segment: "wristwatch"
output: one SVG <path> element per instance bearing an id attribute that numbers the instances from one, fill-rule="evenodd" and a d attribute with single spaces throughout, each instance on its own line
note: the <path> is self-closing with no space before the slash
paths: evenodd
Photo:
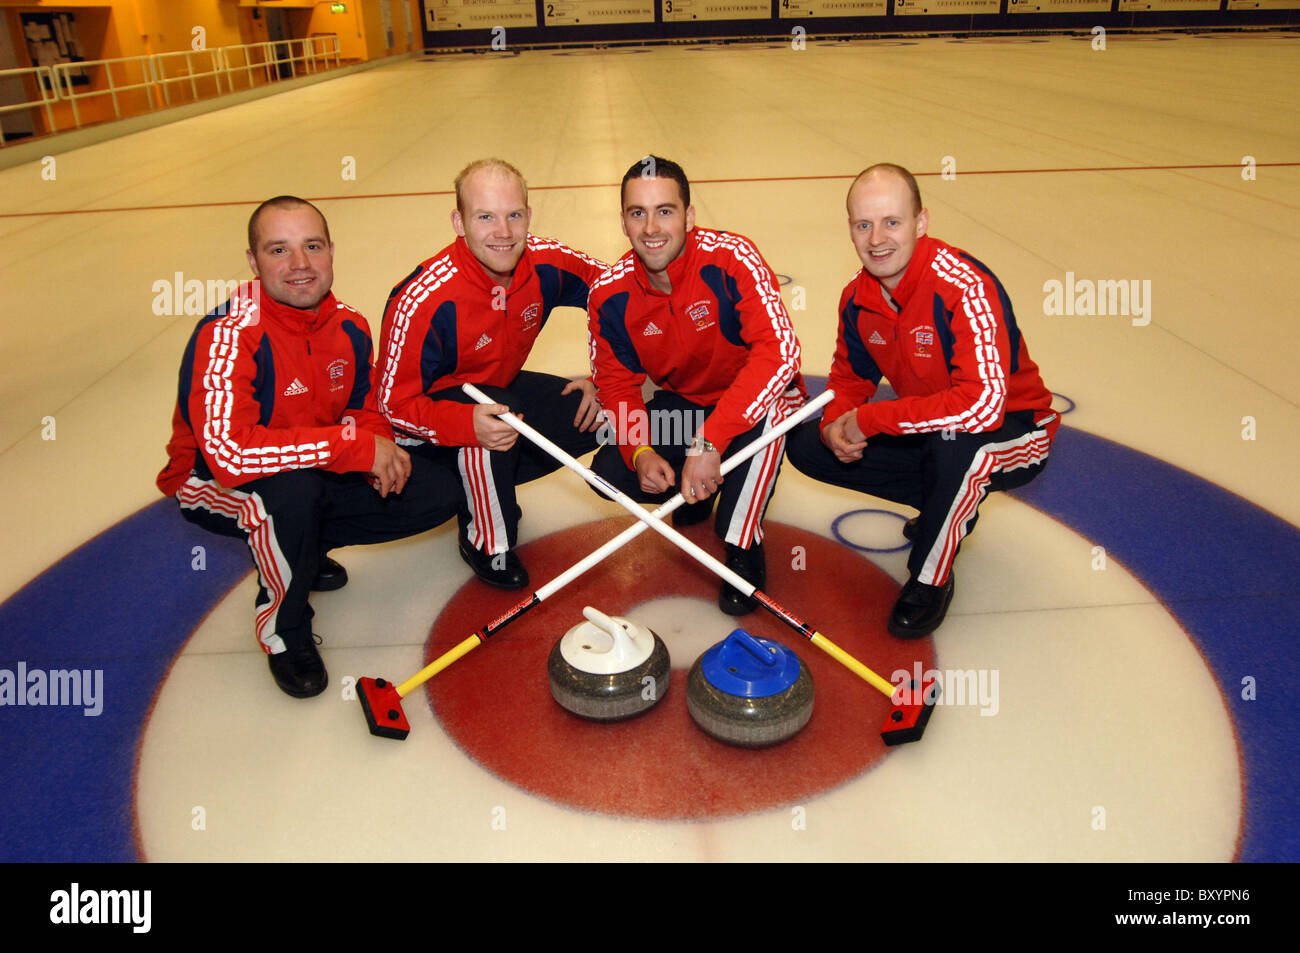
<path id="1" fill-rule="evenodd" d="M 687 456 L 697 456 L 709 452 L 716 452 L 716 448 L 703 436 L 702 432 L 697 432 L 691 444 L 686 453 Z"/>

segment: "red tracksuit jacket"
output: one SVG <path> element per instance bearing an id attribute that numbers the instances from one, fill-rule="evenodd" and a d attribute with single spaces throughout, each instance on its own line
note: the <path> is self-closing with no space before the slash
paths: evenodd
<path id="1" fill-rule="evenodd" d="M 698 404 L 715 407 L 703 426 L 704 437 L 723 453 L 735 437 L 753 428 L 765 417 L 772 403 L 793 384 L 799 385 L 800 347 L 782 300 L 774 273 L 751 243 L 742 236 L 697 227 L 688 233 L 683 253 L 668 266 L 671 295 L 654 289 L 637 255 L 630 250 L 595 284 L 588 304 L 591 362 L 601 404 L 613 420 L 636 419 L 646 412 L 641 387 L 647 376 L 660 386 Z M 620 434 L 620 451 L 629 467 L 637 445 L 626 443 Z"/>
<path id="2" fill-rule="evenodd" d="M 856 406 L 858 424 L 867 438 L 875 434 L 912 434 L 947 430 L 977 433 L 999 429 L 1005 413 L 1032 409 L 1037 422 L 1053 416 L 1050 405 L 1052 398 L 1030 356 L 1005 290 L 989 269 L 963 251 L 923 235 L 892 297 L 902 308 L 897 313 L 884 298 L 882 284 L 862 268 L 841 294 L 839 334 L 828 385 L 837 394 L 823 415 L 823 427 Z M 883 376 L 888 378 L 899 398 L 895 400 L 868 403 Z M 1055 435 L 1060 417 L 1046 423 L 1050 437 Z"/>
<path id="3" fill-rule="evenodd" d="M 316 468 L 337 472 L 370 471 L 374 461 L 374 433 L 392 439 L 392 430 L 377 409 L 372 386 L 371 339 L 366 318 L 328 294 L 314 314 L 276 302 L 259 290 L 255 299 L 245 285 L 226 305 L 199 321 L 183 355 L 167 465 L 156 480 L 163 494 L 174 495 L 192 472 L 230 488 L 286 470 Z"/>
<path id="4" fill-rule="evenodd" d="M 478 446 L 473 426 L 473 404 L 428 399 L 429 394 L 465 383 L 505 387 L 518 375 L 551 311 L 558 306 L 586 308 L 589 289 L 607 266 L 554 240 L 530 236 L 504 297 L 504 308 L 493 305 L 502 299 L 496 282 L 488 276 L 461 237 L 421 265 L 391 291 L 385 311 L 380 348 L 378 405 L 399 432 L 444 446 Z"/>

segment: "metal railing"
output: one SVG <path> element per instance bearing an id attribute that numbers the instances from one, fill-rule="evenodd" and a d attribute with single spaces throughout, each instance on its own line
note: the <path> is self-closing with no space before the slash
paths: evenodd
<path id="1" fill-rule="evenodd" d="M 281 67 L 287 65 L 291 78 L 297 78 L 298 64 L 302 64 L 304 74 L 308 74 L 340 66 L 339 40 L 335 34 L 298 40 L 272 41 L 221 48 L 222 67 L 230 84 L 240 72 L 245 73 L 248 87 L 255 85 L 256 71 L 264 74 L 264 82 L 270 82 L 282 77 Z"/>
<path id="2" fill-rule="evenodd" d="M 222 78 L 223 72 L 221 48 L 210 50 L 190 50 L 153 55 L 154 81 L 162 89 L 165 106 L 171 106 L 170 84 L 189 82 L 194 102 L 200 99 L 198 80 L 210 77 L 214 79 L 216 90 L 215 95 L 222 95 Z M 175 75 L 167 76 L 167 65 L 183 62 L 181 70 Z M 208 69 L 196 69 L 196 65 L 200 67 L 207 65 Z"/>
<path id="3" fill-rule="evenodd" d="M 75 128 L 81 128 L 79 101 L 108 94 L 112 101 L 115 119 L 122 118 L 119 94 L 139 89 L 145 90 L 150 110 L 156 108 L 152 91 L 155 85 L 155 76 L 152 56 L 136 56 L 110 59 L 55 64 L 51 69 L 55 79 L 59 99 L 70 101 Z M 84 71 L 95 67 L 103 67 L 103 75 L 106 81 L 106 88 L 75 91 L 75 79 Z M 141 77 L 139 81 L 133 82 L 124 75 L 119 83 L 114 80 L 114 67 L 120 67 L 124 72 L 132 64 L 138 64 Z"/>
<path id="4" fill-rule="evenodd" d="M 23 81 L 27 79 L 34 79 L 39 93 L 39 98 L 7 105 L 0 105 L 0 149 L 6 144 L 3 126 L 3 117 L 5 113 L 43 107 L 45 112 L 50 131 L 54 133 L 57 129 L 51 104 L 57 100 L 57 88 L 49 67 L 39 67 L 17 68 L 0 70 L 0 83 L 8 80 Z"/>
<path id="5" fill-rule="evenodd" d="M 237 78 L 242 77 L 248 88 L 286 78 L 311 74 L 341 66 L 340 46 L 336 34 L 296 40 L 272 41 L 203 50 L 195 50 L 57 64 L 53 66 L 1 70 L 0 79 L 34 77 L 41 98 L 0 107 L 0 116 L 11 111 L 44 107 L 50 133 L 58 132 L 51 104 L 62 101 L 69 102 L 74 128 L 82 127 L 80 102 L 107 95 L 112 101 L 114 118 L 123 119 L 121 95 L 142 90 L 150 111 L 172 105 L 172 86 L 187 83 L 193 101 L 236 91 Z M 93 89 L 86 81 L 87 74 L 95 80 Z M 216 91 L 207 94 L 208 80 Z M 0 129 L 0 146 L 4 137 Z"/>

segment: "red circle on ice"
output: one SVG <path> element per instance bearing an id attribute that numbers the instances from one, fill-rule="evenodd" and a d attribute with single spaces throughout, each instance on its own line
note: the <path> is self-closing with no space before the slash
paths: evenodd
<path id="1" fill-rule="evenodd" d="M 888 753 L 880 734 L 891 701 L 762 608 L 737 620 L 716 610 L 718 578 L 656 533 L 647 532 L 526 614 L 426 684 L 434 712 L 454 741 L 474 760 L 503 779 L 543 798 L 600 813 L 658 819 L 694 819 L 733 816 L 800 802 L 863 774 Z M 665 639 L 674 663 L 669 690 L 653 709 L 631 720 L 611 724 L 586 721 L 561 708 L 549 694 L 547 655 L 564 632 L 581 621 L 584 604 L 636 620 L 636 605 L 667 596 L 697 597 L 713 607 L 719 642 L 736 626 L 792 648 L 813 675 L 815 706 L 809 724 L 791 740 L 770 749 L 750 750 L 727 746 L 700 732 L 686 709 L 686 674 L 695 658 L 679 658 Z M 873 563 L 830 540 L 801 529 L 770 522 L 765 526 L 769 593 L 778 603 L 889 681 L 896 670 L 933 667 L 932 641 L 903 642 L 889 636 L 884 625 L 900 587 Z M 430 662 L 524 598 L 526 593 L 496 591 L 473 578 L 449 601 L 435 623 L 425 650 Z M 538 589 L 632 523 L 631 517 L 602 520 L 557 532 L 518 549 Z M 693 541 L 722 560 L 723 546 L 707 523 L 684 531 Z"/>

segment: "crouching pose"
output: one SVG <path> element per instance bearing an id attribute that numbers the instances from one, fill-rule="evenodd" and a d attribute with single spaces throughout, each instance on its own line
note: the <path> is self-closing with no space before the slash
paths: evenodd
<path id="1" fill-rule="evenodd" d="M 457 208 L 451 213 L 456 240 L 410 273 L 391 293 L 383 322 L 378 402 L 405 446 L 456 474 L 460 485 L 459 554 L 482 581 L 505 590 L 527 587 L 530 577 L 515 549 L 521 515 L 515 488 L 554 471 L 561 465 L 528 441 L 517 441 L 517 432 L 496 416 L 508 409 L 525 416 L 530 424 L 575 457 L 595 450 L 598 412 L 593 383 L 522 369 L 555 307 L 586 308 L 589 287 L 605 268 L 603 263 L 558 242 L 528 233 L 532 215 L 524 179 L 515 167 L 497 158 L 471 162 L 456 179 Z M 477 404 L 460 390 L 463 383 L 474 384 L 499 403 Z"/>
<path id="2" fill-rule="evenodd" d="M 803 402 L 799 346 L 771 269 L 751 243 L 742 236 L 696 227 L 688 180 L 678 164 L 650 155 L 627 170 L 622 183 L 622 226 L 632 246 L 594 285 L 588 306 L 593 375 L 613 439 L 595 455 L 593 470 L 637 501 L 663 503 L 679 486 L 688 503 L 673 514 L 678 526 L 708 519 L 717 499 L 716 534 L 726 542 L 726 565 L 761 591 L 766 583 L 762 525 L 784 454 L 784 438 L 778 439 L 723 481 L 720 463 L 777 425 Z M 732 616 L 751 612 L 758 603 L 724 582 L 719 595 L 719 607 Z M 646 403 L 641 388 L 647 378 L 662 388 Z"/>
<path id="3" fill-rule="evenodd" d="M 821 420 L 796 428 L 787 444 L 790 463 L 812 478 L 914 507 L 920 514 L 904 526 L 904 535 L 913 542 L 907 580 L 890 616 L 888 630 L 900 638 L 917 638 L 933 632 L 943 621 L 954 591 L 953 563 L 963 539 L 974 529 L 980 504 L 990 490 L 1006 490 L 1027 483 L 1043 470 L 1059 421 L 1018 326 L 1004 288 L 985 266 L 964 252 L 927 235 L 928 212 L 923 209 L 915 179 L 903 168 L 883 163 L 863 171 L 849 189 L 847 204 L 851 239 L 863 266 L 840 295 L 838 340 L 828 385 L 837 393 Z M 883 375 L 892 384 L 898 399 L 870 402 Z"/>
<path id="4" fill-rule="evenodd" d="M 156 481 L 163 493 L 178 499 L 183 517 L 213 532 L 246 539 L 259 578 L 254 628 L 278 687 L 295 698 L 321 694 L 329 680 L 313 634 L 309 591 L 341 588 L 347 573 L 325 554 L 333 547 L 398 539 L 433 528 L 457 514 L 458 486 L 451 473 L 426 461 L 414 461 L 394 443 L 392 429 L 377 409 L 372 382 L 372 345 L 367 320 L 332 296 L 333 247 L 324 217 L 314 206 L 296 197 L 280 196 L 261 204 L 250 219 L 248 261 L 257 280 L 242 286 L 229 302 L 199 322 L 183 355 L 168 463 Z"/>

